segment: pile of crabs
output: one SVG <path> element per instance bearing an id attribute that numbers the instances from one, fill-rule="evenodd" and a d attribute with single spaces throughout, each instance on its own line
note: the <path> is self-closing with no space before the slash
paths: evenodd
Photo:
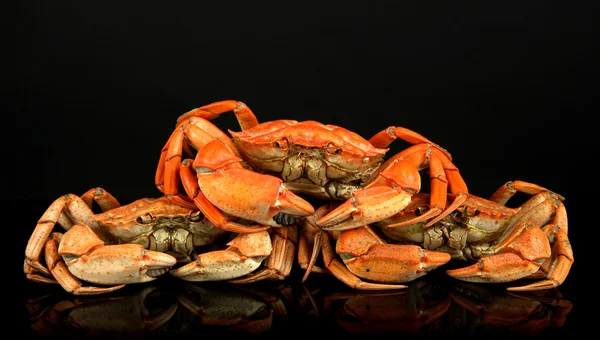
<path id="1" fill-rule="evenodd" d="M 564 282 L 573 263 L 573 253 L 569 242 L 567 215 L 562 196 L 536 184 L 520 181 L 508 181 L 487 199 L 472 195 L 447 151 L 419 134 L 405 128 L 390 126 L 368 139 L 341 127 L 312 121 L 278 120 L 260 123 L 247 105 L 237 101 L 220 101 L 189 111 L 178 118 L 176 127 L 161 152 L 155 178 L 161 197 L 140 199 L 123 206 L 108 192 L 98 186 L 81 195 L 67 194 L 56 199 L 40 218 L 26 246 L 24 271 L 27 278 L 38 283 L 57 283 L 76 296 L 108 293 L 132 283 L 148 282 L 166 274 L 188 281 L 226 281 L 239 284 L 288 278 L 293 268 L 305 271 L 302 280 L 307 280 L 310 273 L 328 273 L 354 289 L 368 290 L 404 289 L 407 283 L 451 262 L 465 264 L 445 270 L 448 275 L 459 280 L 481 283 L 520 283 L 506 286 L 508 290 L 527 291 L 555 288 Z M 235 114 L 242 131 L 225 133 L 210 121 L 231 110 Z M 412 145 L 391 157 L 385 157 L 389 147 L 397 138 Z M 529 196 L 519 207 L 511 208 L 505 203 L 519 191 Z M 429 193 L 421 192 L 421 170 L 429 171 Z"/>

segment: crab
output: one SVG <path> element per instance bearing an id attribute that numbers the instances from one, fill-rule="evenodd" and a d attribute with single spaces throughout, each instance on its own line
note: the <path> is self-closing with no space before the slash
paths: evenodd
<path id="1" fill-rule="evenodd" d="M 524 278 L 541 280 L 522 285 L 507 285 L 506 289 L 513 291 L 530 291 L 556 288 L 564 282 L 574 261 L 573 251 L 568 238 L 568 219 L 562 196 L 536 184 L 522 181 L 509 181 L 499 188 L 488 200 L 469 194 L 466 200 L 450 215 L 428 228 L 424 221 L 400 227 L 390 228 L 425 212 L 429 209 L 429 196 L 422 193 L 415 195 L 405 210 L 377 223 L 339 232 L 335 228 L 319 230 L 316 220 L 331 208 L 327 205 L 320 207 L 314 216 L 301 221 L 304 230 L 301 234 L 299 261 L 302 267 L 310 274 L 319 252 L 306 246 L 319 235 L 325 268 L 316 267 L 319 272 L 329 271 L 352 288 L 370 290 L 407 288 L 402 283 L 412 281 L 446 264 L 451 260 L 460 260 L 473 263 L 465 267 L 445 270 L 448 275 L 462 281 L 481 283 L 510 283 Z M 517 208 L 510 208 L 505 205 L 518 191 L 532 196 Z M 332 237 L 336 241 L 334 250 L 331 244 Z"/>
<path id="2" fill-rule="evenodd" d="M 353 132 L 338 126 L 324 124 L 314 121 L 278 120 L 259 123 L 253 112 L 243 102 L 227 100 L 214 103 L 189 111 L 178 118 L 176 128 L 162 150 L 155 177 L 156 186 L 165 195 L 182 204 L 189 204 L 190 198 L 214 225 L 225 230 L 242 233 L 257 232 L 268 228 L 295 225 L 302 219 L 315 213 L 314 207 L 301 196 L 345 202 L 319 219 L 316 223 L 322 227 L 335 227 L 339 230 L 351 229 L 386 219 L 402 211 L 410 202 L 411 197 L 421 189 L 420 171 L 429 167 L 431 180 L 430 210 L 424 214 L 396 226 L 425 221 L 431 225 L 447 216 L 467 198 L 468 189 L 447 151 L 419 134 L 403 127 L 390 126 L 367 140 Z M 229 131 L 231 137 L 209 121 L 228 111 L 233 111 L 241 127 L 241 132 Z M 388 147 L 396 138 L 414 144 L 384 161 Z M 227 219 L 227 214 L 258 223 L 258 225 L 244 226 Z M 447 190 L 452 193 L 453 201 L 447 205 Z M 187 195 L 179 192 L 181 183 Z M 184 152 L 195 157 L 184 159 Z"/>
<path id="3" fill-rule="evenodd" d="M 58 283 L 67 291 L 76 295 L 92 295 L 108 293 L 121 288 L 127 284 L 149 282 L 168 272 L 172 275 L 186 281 L 208 281 L 233 280 L 243 283 L 273 277 L 286 276 L 295 256 L 284 257 L 288 251 L 295 255 L 294 248 L 289 249 L 288 234 L 291 242 L 295 236 L 295 229 L 288 232 L 284 227 L 276 234 L 265 231 L 248 234 L 233 234 L 216 227 L 196 208 L 185 207 L 164 196 L 156 198 L 142 198 L 122 207 L 116 198 L 102 188 L 97 187 L 88 191 L 81 196 L 70 194 L 61 196 L 50 205 L 38 222 L 27 244 L 25 252 L 24 271 L 29 280 L 40 283 Z M 274 246 L 282 256 L 275 258 L 269 257 Z M 212 250 L 223 241 L 228 241 L 226 249 Z M 67 232 L 53 232 L 56 223 L 62 226 Z M 95 214 L 92 210 L 95 201 L 103 212 Z M 84 285 L 83 281 L 97 285 Z M 256 270 L 263 265 L 263 270 Z M 198 254 L 202 250 L 209 251 Z"/>

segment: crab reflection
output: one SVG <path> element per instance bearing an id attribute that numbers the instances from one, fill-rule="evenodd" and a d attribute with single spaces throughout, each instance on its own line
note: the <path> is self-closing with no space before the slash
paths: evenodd
<path id="1" fill-rule="evenodd" d="M 159 335 L 220 332 L 226 331 L 255 334 L 261 334 L 270 330 L 274 319 L 287 319 L 287 309 L 278 294 L 286 294 L 287 287 L 283 285 L 272 287 L 273 291 L 256 291 L 231 284 L 209 282 L 200 284 L 177 282 L 172 286 L 153 284 L 136 286 L 101 297 L 78 297 L 57 292 L 30 299 L 26 307 L 30 315 L 30 329 L 34 334 L 46 336 L 95 335 L 140 335 L 155 334 Z"/>
<path id="2" fill-rule="evenodd" d="M 219 282 L 192 283 L 175 281 L 130 286 L 102 297 L 75 297 L 59 289 L 49 290 L 48 294 L 30 299 L 26 306 L 30 316 L 30 330 L 37 335 L 69 336 L 78 335 L 165 335 L 218 333 L 222 335 L 228 332 L 247 334 L 289 333 L 291 327 L 298 330 L 319 328 L 356 335 L 379 334 L 408 334 L 423 333 L 442 334 L 457 333 L 534 335 L 562 328 L 573 306 L 557 289 L 531 292 L 509 292 L 500 288 L 461 282 L 425 279 L 412 282 L 405 291 L 355 291 L 338 282 L 325 280 L 319 282 L 320 286 L 277 284 L 236 285 Z"/>
<path id="3" fill-rule="evenodd" d="M 574 305 L 556 289 L 527 292 L 510 292 L 500 287 L 447 280 L 440 282 L 420 279 L 410 284 L 408 290 L 372 291 L 359 291 L 351 290 L 328 294 L 319 288 L 310 291 L 306 286 L 298 301 L 306 314 L 314 319 L 335 324 L 338 329 L 354 335 L 429 333 L 434 334 L 462 334 L 466 333 L 485 334 L 511 334 L 536 335 L 563 327 L 569 313 Z"/>

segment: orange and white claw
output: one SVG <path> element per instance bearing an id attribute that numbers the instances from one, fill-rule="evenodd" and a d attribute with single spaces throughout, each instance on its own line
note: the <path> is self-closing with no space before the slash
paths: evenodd
<path id="1" fill-rule="evenodd" d="M 331 231 L 339 231 L 351 229 L 377 222 L 392 216 L 402 210 L 410 203 L 412 195 L 404 190 L 381 186 L 375 186 L 356 191 L 353 193 L 351 198 L 324 216 L 317 220 L 316 224 L 324 230 Z"/>
<path id="2" fill-rule="evenodd" d="M 86 281 L 93 283 L 106 285 L 140 283 L 152 281 L 161 275 L 167 272 L 170 268 L 176 264 L 176 260 L 173 256 L 160 252 L 144 249 L 142 245 L 136 244 L 124 244 L 120 245 L 110 245 L 100 247 L 82 256 L 62 255 L 70 271 L 74 276 Z"/>
<path id="3" fill-rule="evenodd" d="M 286 224 L 285 216 L 292 217 L 290 224 L 295 224 L 295 218 L 304 217 L 314 214 L 314 209 L 311 204 L 285 187 L 280 179 L 272 176 L 261 174 L 242 168 L 232 168 L 211 173 L 198 173 L 198 181 L 203 193 L 208 200 L 222 211 L 232 216 L 236 216 L 268 226 L 278 227 Z"/>
<path id="4" fill-rule="evenodd" d="M 51 250 L 56 242 L 46 243 L 46 261 L 51 264 L 64 262 L 68 268 L 68 272 L 79 279 L 96 284 L 111 285 L 148 282 L 163 274 L 176 264 L 176 260 L 173 256 L 159 252 L 145 249 L 139 244 L 106 245 L 92 230 L 88 225 L 79 223 L 74 225 L 63 235 L 56 251 Z M 56 279 L 57 274 L 52 272 Z"/>
<path id="5" fill-rule="evenodd" d="M 233 279 L 246 275 L 258 269 L 264 259 L 272 253 L 272 245 L 269 233 L 266 231 L 252 233 L 240 234 L 228 243 L 228 249 L 200 254 L 196 260 L 174 270 L 170 271 L 170 274 L 183 280 L 188 281 L 217 281 Z"/>
<path id="6" fill-rule="evenodd" d="M 406 245 L 378 244 L 372 246 L 367 253 L 344 261 L 349 270 L 358 276 L 373 281 L 385 283 L 409 282 L 425 275 L 429 272 L 449 262 L 451 257 L 448 253 L 427 250 L 415 245 Z"/>
<path id="7" fill-rule="evenodd" d="M 466 267 L 462 268 L 447 270 L 446 273 L 450 276 L 463 281 L 479 283 L 504 283 L 521 279 L 529 276 L 537 272 L 541 265 L 524 259 L 517 255 L 512 253 L 503 253 L 480 258 L 478 262 Z"/>
<path id="8" fill-rule="evenodd" d="M 400 283 L 412 281 L 445 264 L 450 261 L 451 256 L 447 253 L 423 249 L 416 245 L 408 245 L 386 244 L 369 226 L 358 228 L 341 232 L 336 242 L 336 251 L 343 259 L 344 263 L 350 272 L 361 278 L 380 283 Z"/>

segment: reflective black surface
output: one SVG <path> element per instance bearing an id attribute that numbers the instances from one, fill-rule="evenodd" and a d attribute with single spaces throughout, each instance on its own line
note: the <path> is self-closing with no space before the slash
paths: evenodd
<path id="1" fill-rule="evenodd" d="M 5 298 L 17 304 L 2 307 L 11 316 L 16 310 L 14 328 L 27 334 L 82 337 L 94 335 L 204 335 L 255 330 L 262 334 L 315 336 L 323 332 L 343 335 L 356 334 L 517 334 L 566 335 L 577 331 L 576 270 L 585 258 L 580 251 L 591 248 L 588 219 L 595 218 L 588 207 L 595 183 L 588 160 L 597 142 L 597 126 L 589 123 L 586 113 L 597 101 L 589 83 L 596 83 L 595 12 L 574 2 L 509 5 L 497 3 L 419 5 L 405 2 L 323 2 L 317 5 L 300 2 L 261 5 L 257 2 L 195 2 L 195 6 L 143 4 L 74 2 L 61 4 L 20 1 L 5 9 L 9 30 L 2 109 L 8 119 L 3 134 L 5 150 L 2 213 L 4 266 Z M 23 276 L 23 249 L 38 219 L 53 200 L 66 193 L 80 194 L 95 186 L 103 186 L 125 204 L 137 198 L 155 196 L 154 173 L 159 155 L 180 113 L 225 98 L 245 101 L 262 122 L 277 119 L 315 120 L 348 128 L 367 138 L 389 126 L 404 126 L 420 133 L 449 150 L 473 194 L 486 198 L 508 180 L 527 180 L 565 195 L 575 262 L 568 278 L 558 291 L 511 295 L 498 286 L 461 285 L 445 277 L 442 270 L 393 295 L 354 292 L 331 277 L 313 275 L 304 287 L 297 272 L 284 283 L 231 287 L 222 283 L 187 285 L 167 276 L 149 284 L 132 285 L 107 296 L 76 298 L 58 287 L 29 283 Z M 240 131 L 233 115 L 225 115 L 218 120 L 219 128 Z M 213 310 L 226 308 L 255 311 L 240 319 L 235 312 L 218 318 Z M 390 156 L 407 144 L 396 142 Z M 222 325 L 209 325 L 209 320 L 221 320 Z"/>
<path id="2" fill-rule="evenodd" d="M 200 283 L 185 282 L 166 276 L 151 283 L 131 285 L 107 295 L 91 297 L 77 297 L 69 294 L 56 285 L 31 284 L 32 288 L 24 304 L 28 331 L 33 335 L 79 337 L 90 335 L 99 336 L 126 336 L 236 334 L 287 336 L 290 332 L 307 336 L 326 333 L 345 336 L 382 335 L 444 335 L 448 334 L 507 335 L 550 335 L 575 333 L 574 303 L 558 289 L 524 293 L 509 293 L 500 285 L 481 285 L 464 283 L 436 273 L 409 284 L 407 291 L 354 291 L 326 274 L 314 275 L 303 285 L 295 275 L 282 282 L 265 282 L 248 285 L 235 285 L 222 282 Z"/>

